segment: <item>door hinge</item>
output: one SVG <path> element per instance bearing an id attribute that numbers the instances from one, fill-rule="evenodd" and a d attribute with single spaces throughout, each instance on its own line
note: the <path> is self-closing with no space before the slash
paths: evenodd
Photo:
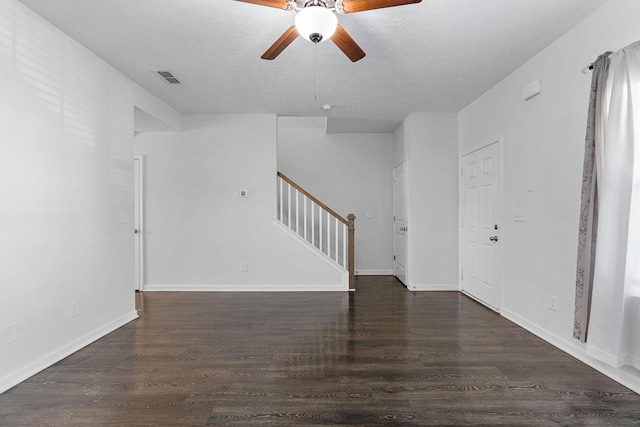
<path id="1" fill-rule="evenodd" d="M 394 262 L 396 260 L 396 256 L 394 254 L 393 258 Z"/>
<path id="2" fill-rule="evenodd" d="M 464 221 L 465 220 L 461 219 L 461 227 L 464 227 Z"/>
<path id="3" fill-rule="evenodd" d="M 461 272 L 461 280 L 465 279 L 464 278 L 464 275 L 462 270 Z"/>
<path id="4" fill-rule="evenodd" d="M 461 166 L 460 173 L 461 171 L 460 175 L 463 176 L 463 172 L 464 168 L 462 167 Z"/>
<path id="5" fill-rule="evenodd" d="M 396 217 L 394 215 L 393 217 L 393 221 L 395 222 L 396 221 Z"/>

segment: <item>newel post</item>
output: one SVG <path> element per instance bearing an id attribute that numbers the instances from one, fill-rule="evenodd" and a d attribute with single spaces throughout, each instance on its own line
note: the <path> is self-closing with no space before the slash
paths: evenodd
<path id="1" fill-rule="evenodd" d="M 354 214 L 350 214 L 347 216 L 348 224 L 348 260 L 349 282 L 349 290 L 351 291 L 355 290 L 355 221 L 356 217 Z"/>

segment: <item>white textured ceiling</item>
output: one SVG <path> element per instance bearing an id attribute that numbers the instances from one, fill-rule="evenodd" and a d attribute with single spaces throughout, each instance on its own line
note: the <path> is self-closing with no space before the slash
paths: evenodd
<path id="1" fill-rule="evenodd" d="M 316 46 L 298 37 L 275 61 L 260 60 L 260 56 L 293 22 L 296 13 L 230 0 L 20 0 L 26 5 L 101 57 L 131 79 L 182 113 L 275 113 L 282 116 L 329 116 L 329 132 L 391 131 L 412 112 L 456 112 L 604 4 L 608 0 L 424 0 L 418 4 L 338 16 L 339 21 L 368 55 L 360 61 L 352 64 L 332 42 L 324 42 Z M 158 69 L 170 70 L 181 82 L 181 86 L 168 85 L 152 71 Z M 320 107 L 330 103 L 334 108 L 327 113 Z"/>

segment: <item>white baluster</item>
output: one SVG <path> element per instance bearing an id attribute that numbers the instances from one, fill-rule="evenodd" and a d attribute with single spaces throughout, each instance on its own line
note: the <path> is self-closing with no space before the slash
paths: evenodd
<path id="1" fill-rule="evenodd" d="M 326 233 L 327 237 L 327 255 L 330 259 L 331 257 L 330 253 L 331 245 L 331 217 L 327 211 L 327 229 Z"/>
<path id="2" fill-rule="evenodd" d="M 337 218 L 334 218 L 335 222 L 335 259 L 336 263 L 339 263 L 338 259 L 339 253 L 339 222 Z"/>
<path id="3" fill-rule="evenodd" d="M 296 188 L 295 190 L 296 201 L 295 204 L 295 209 L 296 229 L 296 233 L 299 234 L 299 215 L 300 211 L 299 206 L 299 192 Z"/>
<path id="4" fill-rule="evenodd" d="M 311 242 L 315 247 L 315 204 L 312 199 L 311 202 Z"/>
<path id="5" fill-rule="evenodd" d="M 347 229 L 348 227 L 346 225 L 342 224 L 343 236 L 343 253 L 342 264 L 343 268 L 347 269 Z"/>
<path id="6" fill-rule="evenodd" d="M 322 253 L 323 251 L 323 211 L 322 207 L 319 206 L 319 249 Z"/>
<path id="7" fill-rule="evenodd" d="M 281 177 L 278 177 L 279 195 L 279 207 L 280 207 L 278 215 L 278 219 L 282 222 L 284 221 L 283 202 L 284 200 L 283 187 L 283 181 Z"/>
<path id="8" fill-rule="evenodd" d="M 304 221 L 303 223 L 304 227 L 304 237 L 305 241 L 309 241 L 307 239 L 307 197 L 303 195 L 303 201 L 304 205 L 303 209 Z"/>
<path id="9" fill-rule="evenodd" d="M 321 207 L 320 211 L 321 225 L 320 231 L 321 231 L 320 239 L 321 243 L 321 252 L 324 254 L 326 250 L 327 246 L 327 235 L 326 237 L 328 227 L 325 223 L 325 212 Z"/>
<path id="10" fill-rule="evenodd" d="M 287 195 L 288 213 L 288 222 L 287 224 L 290 229 L 291 229 L 291 186 L 289 183 L 287 187 L 287 191 L 288 197 Z"/>

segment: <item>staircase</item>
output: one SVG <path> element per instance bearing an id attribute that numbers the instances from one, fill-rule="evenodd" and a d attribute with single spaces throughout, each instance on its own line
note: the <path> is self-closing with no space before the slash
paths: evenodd
<path id="1" fill-rule="evenodd" d="M 346 219 L 339 215 L 282 173 L 278 172 L 277 177 L 277 191 L 278 197 L 277 220 L 283 225 L 334 263 L 349 273 L 349 290 L 355 290 L 354 247 L 355 215 L 349 214 Z"/>

